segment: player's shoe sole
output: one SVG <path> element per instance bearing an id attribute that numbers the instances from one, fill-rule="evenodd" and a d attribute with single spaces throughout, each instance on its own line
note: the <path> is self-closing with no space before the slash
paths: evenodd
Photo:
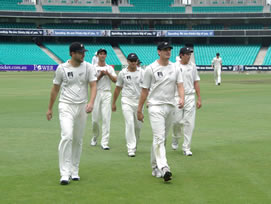
<path id="1" fill-rule="evenodd" d="M 163 177 L 165 182 L 169 181 L 173 178 L 170 177 L 172 177 L 172 173 L 168 171 L 166 173 L 165 171 L 164 177 Z"/>

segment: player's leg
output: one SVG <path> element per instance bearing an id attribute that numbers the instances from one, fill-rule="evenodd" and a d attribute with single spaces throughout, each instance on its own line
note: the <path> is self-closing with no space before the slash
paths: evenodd
<path id="1" fill-rule="evenodd" d="M 67 104 L 63 103 L 59 103 L 59 117 L 61 129 L 61 139 L 58 147 L 59 155 L 59 164 L 61 179 L 61 184 L 68 184 L 71 175 L 72 149 L 73 130 L 74 124 L 74 114 L 72 105 Z"/>
<path id="2" fill-rule="evenodd" d="M 136 148 L 136 137 L 135 132 L 134 115 L 134 111 L 132 107 L 130 105 L 122 103 L 122 110 L 125 121 L 125 135 L 127 148 L 128 152 L 128 156 L 132 156 L 131 157 L 135 156 Z"/>
<path id="3" fill-rule="evenodd" d="M 221 68 L 218 68 L 217 71 L 217 84 L 220 85 L 221 83 Z"/>
<path id="4" fill-rule="evenodd" d="M 172 141 L 172 145 L 171 145 L 173 150 L 177 150 L 178 148 L 178 144 L 180 137 L 181 139 L 182 131 L 182 122 L 184 111 L 184 109 L 179 109 L 176 105 L 173 115 L 173 124 Z M 176 102 L 178 102 L 179 98 L 180 97 L 176 97 Z"/>
<path id="5" fill-rule="evenodd" d="M 137 147 L 140 137 L 140 136 L 142 125 L 143 123 L 137 119 L 137 106 L 135 106 L 134 109 L 134 113 L 133 118 L 134 116 L 135 131 L 136 141 L 136 145 Z"/>
<path id="6" fill-rule="evenodd" d="M 183 127 L 184 141 L 182 147 L 182 149 L 183 151 L 186 156 L 192 156 L 191 147 L 192 137 L 195 124 L 196 107 L 195 106 L 195 96 L 193 95 L 187 95 L 186 98 L 186 102 L 184 110 Z"/>
<path id="7" fill-rule="evenodd" d="M 167 111 L 167 105 L 162 105 L 164 106 L 151 106 L 148 108 L 150 121 L 152 129 L 153 135 L 153 156 L 152 154 L 153 159 L 152 160 L 156 159 L 157 166 L 160 171 L 169 171 L 169 166 L 167 162 L 165 146 L 166 126 Z"/>
<path id="8" fill-rule="evenodd" d="M 80 104 L 79 106 L 78 104 L 77 116 L 75 119 L 74 126 L 74 130 L 72 146 L 72 173 L 71 173 L 73 181 L 74 180 L 78 180 L 80 179 L 79 174 L 79 167 L 81 152 L 82 152 L 83 138 L 85 130 L 85 127 L 87 119 L 87 114 L 85 110 L 86 106 L 86 104 Z"/>
<path id="9" fill-rule="evenodd" d="M 111 97 L 112 95 L 110 91 L 104 91 L 102 95 L 101 107 L 102 119 L 102 136 L 101 145 L 103 149 L 108 150 L 109 150 L 109 141 L 110 131 L 111 113 L 112 113 L 111 106 Z"/>
<path id="10" fill-rule="evenodd" d="M 101 110 L 100 112 L 101 106 L 101 92 L 99 91 L 97 91 L 97 95 L 96 96 L 92 113 L 92 135 L 91 144 L 92 146 L 96 146 L 97 144 L 97 138 L 98 140 L 100 130 L 99 126 L 100 116 Z"/>
<path id="11" fill-rule="evenodd" d="M 215 84 L 218 85 L 217 76 L 218 78 L 217 73 L 217 68 L 214 68 L 214 76 Z"/>

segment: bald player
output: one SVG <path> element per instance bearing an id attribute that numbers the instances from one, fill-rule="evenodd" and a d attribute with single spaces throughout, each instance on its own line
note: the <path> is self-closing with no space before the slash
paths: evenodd
<path id="1" fill-rule="evenodd" d="M 157 51 L 160 58 L 146 68 L 143 81 L 141 94 L 139 102 L 137 114 L 138 120 L 143 122 L 144 116 L 142 112 L 143 106 L 148 96 L 148 108 L 150 123 L 152 128 L 153 138 L 151 157 L 152 175 L 158 177 L 163 177 L 165 182 L 172 179 L 172 174 L 167 161 L 165 144 L 167 135 L 171 127 L 173 118 L 173 114 L 175 106 L 175 102 L 174 98 L 176 89 L 177 87 L 180 98 L 178 102 L 180 108 L 182 108 L 184 104 L 184 94 L 182 73 L 180 71 L 173 63 L 169 61 L 171 54 L 172 46 L 167 42 L 162 42 L 158 44 Z"/>
<path id="2" fill-rule="evenodd" d="M 216 85 L 220 85 L 221 83 L 221 76 L 222 62 L 222 58 L 221 58 L 219 53 L 217 53 L 215 58 L 213 58 L 212 63 L 211 65 L 214 70 L 214 75 L 215 83 Z"/>
<path id="3" fill-rule="evenodd" d="M 191 145 L 192 136 L 195 124 L 196 108 L 201 108 L 201 103 L 200 88 L 199 84 L 200 78 L 196 66 L 190 60 L 193 50 L 188 47 L 184 47 L 180 49 L 180 60 L 176 62 L 176 66 L 179 68 L 183 75 L 184 86 L 185 96 L 185 102 L 184 107 L 180 110 L 176 105 L 174 115 L 173 131 L 172 148 L 177 151 L 178 146 L 178 142 L 182 135 L 184 136 L 184 140 L 182 148 L 184 155 L 188 156 L 192 156 Z M 176 103 L 180 100 L 177 92 L 176 91 L 175 96 Z M 195 92 L 197 96 L 197 103 L 195 97 Z"/>

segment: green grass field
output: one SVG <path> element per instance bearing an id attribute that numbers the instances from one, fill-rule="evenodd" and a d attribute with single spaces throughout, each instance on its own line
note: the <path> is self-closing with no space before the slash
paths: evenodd
<path id="1" fill-rule="evenodd" d="M 197 204 L 271 204 L 271 176 L 270 172 L 271 166 L 270 148 L 271 140 L 270 134 L 271 108 L 271 74 L 222 74 L 222 86 L 214 86 L 213 74 L 201 74 L 201 91 L 203 106 L 197 113 L 196 128 L 194 133 L 192 147 L 193 157 L 183 157 L 181 150 L 175 151 L 170 149 L 171 136 L 168 137 L 167 148 L 167 156 L 173 175 L 173 180 L 166 184 L 163 180 L 151 176 L 150 157 L 150 150 L 152 139 L 151 130 L 146 110 L 144 123 L 136 157 L 131 159 L 127 155 L 124 134 L 124 123 L 119 101 L 117 113 L 112 113 L 110 151 L 103 151 L 99 146 L 90 148 L 91 128 L 91 117 L 89 117 L 88 124 L 85 135 L 80 167 L 81 180 L 66 186 L 59 185 L 58 154 L 57 150 L 60 137 L 60 131 L 56 103 L 54 109 L 54 117 L 52 121 L 48 122 L 45 115 L 48 104 L 50 90 L 52 85 L 53 73 L 45 73 L 1 72 L 0 77 L 1 125 L 0 138 L 0 204 L 17 203 L 37 204 L 48 203 L 60 203 L 128 204 L 170 204 L 174 203 Z"/>

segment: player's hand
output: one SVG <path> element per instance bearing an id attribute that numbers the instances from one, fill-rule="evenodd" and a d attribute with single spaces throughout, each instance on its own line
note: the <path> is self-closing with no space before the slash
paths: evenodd
<path id="1" fill-rule="evenodd" d="M 144 122 L 144 116 L 142 112 L 137 112 L 137 119 L 142 122 Z"/>
<path id="2" fill-rule="evenodd" d="M 109 75 L 109 74 L 108 70 L 105 70 L 104 73 L 104 75 Z"/>
<path id="3" fill-rule="evenodd" d="M 93 109 L 93 104 L 88 103 L 86 107 L 86 113 L 91 113 Z"/>
<path id="4" fill-rule="evenodd" d="M 48 110 L 46 114 L 47 119 L 49 122 L 52 118 L 53 114 L 52 110 Z"/>
<path id="5" fill-rule="evenodd" d="M 197 101 L 196 107 L 197 105 L 197 109 L 200 109 L 202 106 L 201 100 L 199 98 Z"/>
<path id="6" fill-rule="evenodd" d="M 116 105 L 117 104 L 112 104 L 112 111 L 115 112 L 117 110 Z"/>
<path id="7" fill-rule="evenodd" d="M 179 109 L 182 109 L 184 106 L 184 100 L 181 98 L 180 98 L 178 106 Z"/>

